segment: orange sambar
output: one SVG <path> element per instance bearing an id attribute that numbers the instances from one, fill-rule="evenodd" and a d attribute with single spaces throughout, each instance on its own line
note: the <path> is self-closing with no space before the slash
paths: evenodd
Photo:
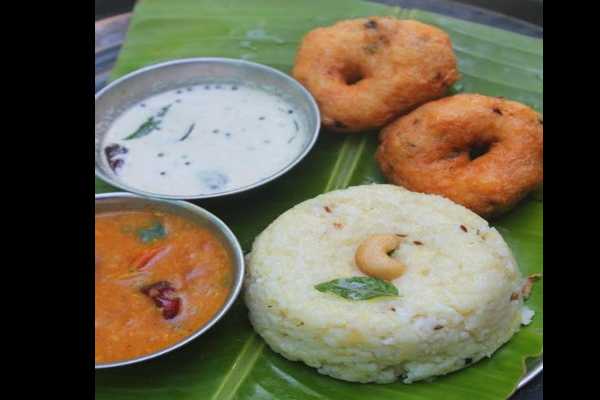
<path id="1" fill-rule="evenodd" d="M 210 231 L 173 214 L 148 211 L 97 213 L 95 220 L 95 359 L 96 363 L 106 363 L 130 359 L 153 353 L 176 343 L 189 336 L 200 328 L 222 307 L 230 292 L 233 275 L 232 263 L 224 246 Z"/>

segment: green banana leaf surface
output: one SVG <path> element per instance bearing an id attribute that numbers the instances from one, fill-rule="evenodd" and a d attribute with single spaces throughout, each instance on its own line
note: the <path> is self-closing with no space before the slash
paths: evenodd
<path id="1" fill-rule="evenodd" d="M 541 40 L 465 21 L 427 12 L 352 0 L 306 0 L 302 1 L 246 0 L 142 0 L 137 5 L 124 46 L 112 75 L 113 79 L 146 65 L 175 58 L 206 56 L 241 58 L 269 65 L 287 73 L 291 71 L 297 46 L 304 34 L 315 27 L 331 24 L 338 20 L 373 15 L 387 15 L 418 20 L 440 27 L 451 36 L 462 76 L 458 90 L 504 97 L 526 103 L 542 113 L 543 50 Z M 212 399 L 329 399 L 333 400 L 374 399 L 430 400 L 505 399 L 512 394 L 525 370 L 525 359 L 542 354 L 542 279 L 535 286 L 527 303 L 536 313 L 533 322 L 518 333 L 491 357 L 463 370 L 426 382 L 410 384 L 394 383 L 385 385 L 348 383 L 324 376 L 301 363 L 289 361 L 271 351 L 249 324 L 246 307 L 240 299 L 226 316 L 205 335 L 168 355 L 148 362 L 121 368 L 96 371 L 96 399 Z M 378 169 L 373 156 L 378 142 L 376 132 L 359 135 L 335 135 L 323 130 L 313 151 L 289 173 L 264 187 L 244 195 L 222 200 L 196 203 L 222 218 L 238 237 L 245 251 L 249 251 L 254 238 L 279 215 L 298 203 L 322 193 L 354 185 L 385 181 Z M 542 198 L 541 190 L 520 203 L 512 212 L 491 222 L 509 243 L 524 275 L 542 272 Z M 118 190 L 96 179 L 96 193 Z"/>

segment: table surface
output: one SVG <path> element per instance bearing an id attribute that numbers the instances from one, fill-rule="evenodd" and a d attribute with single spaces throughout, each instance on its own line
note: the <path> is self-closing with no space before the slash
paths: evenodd
<path id="1" fill-rule="evenodd" d="M 384 3 L 393 4 L 411 8 L 419 8 L 480 22 L 494 25 L 501 19 L 503 24 L 509 23 L 501 14 L 515 18 L 522 21 L 514 21 L 513 26 L 504 28 L 532 36 L 541 37 L 543 30 L 543 0 L 461 0 L 455 1 L 433 0 L 375 0 Z M 95 0 L 95 19 L 98 20 L 123 13 L 130 12 L 135 4 L 135 0 Z M 516 392 L 510 400 L 543 400 L 543 371 L 528 384 Z M 526 21 L 530 24 L 525 24 L 521 22 Z M 490 9 L 494 13 L 489 13 Z"/>

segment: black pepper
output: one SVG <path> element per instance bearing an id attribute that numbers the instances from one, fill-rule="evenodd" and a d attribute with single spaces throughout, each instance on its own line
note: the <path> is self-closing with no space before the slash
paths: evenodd
<path id="1" fill-rule="evenodd" d="M 468 230 L 464 225 L 460 225 L 460 227 L 464 232 L 468 232 Z"/>
<path id="2" fill-rule="evenodd" d="M 377 22 L 373 20 L 369 20 L 364 24 L 365 28 L 370 29 L 376 29 L 377 27 Z"/>

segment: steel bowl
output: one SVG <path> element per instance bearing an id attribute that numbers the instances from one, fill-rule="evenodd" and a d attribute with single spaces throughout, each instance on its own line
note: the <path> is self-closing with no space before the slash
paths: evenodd
<path id="1" fill-rule="evenodd" d="M 211 231 L 224 246 L 230 257 L 234 271 L 234 277 L 232 281 L 229 295 L 224 303 L 211 319 L 186 338 L 168 347 L 140 357 L 107 363 L 96 364 L 94 368 L 99 369 L 117 367 L 141 362 L 159 357 L 181 347 L 205 333 L 223 317 L 232 306 L 241 291 L 245 267 L 242 249 L 236 237 L 226 225 L 218 218 L 206 210 L 188 202 L 146 198 L 128 193 L 117 192 L 113 193 L 99 194 L 95 195 L 95 214 L 110 212 L 123 211 L 155 210 L 177 215 L 195 223 L 202 227 Z"/>
<path id="2" fill-rule="evenodd" d="M 238 59 L 216 58 L 189 58 L 170 61 L 145 67 L 116 80 L 98 92 L 95 97 L 95 172 L 97 177 L 110 184 L 121 189 L 146 196 L 170 199 L 205 199 L 226 196 L 251 190 L 263 185 L 283 175 L 300 162 L 314 146 L 318 137 L 320 126 L 320 115 L 318 107 L 313 97 L 304 87 L 291 77 L 271 67 Z M 298 110 L 297 117 L 301 119 L 308 139 L 304 148 L 297 157 L 277 172 L 250 185 L 222 192 L 193 195 L 171 195 L 155 193 L 141 190 L 121 182 L 108 165 L 102 152 L 103 140 L 112 122 L 131 106 L 151 96 L 167 91 L 188 86 L 224 82 L 239 82 L 269 89 L 275 91 Z"/>

